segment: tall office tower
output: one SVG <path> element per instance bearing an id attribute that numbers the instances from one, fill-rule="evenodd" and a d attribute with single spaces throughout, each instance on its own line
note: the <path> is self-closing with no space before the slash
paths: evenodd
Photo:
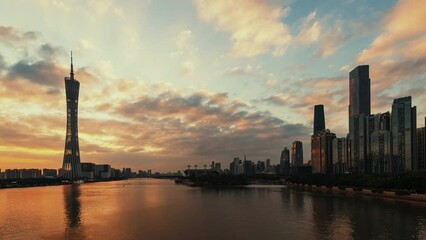
<path id="1" fill-rule="evenodd" d="M 280 162 L 280 174 L 288 174 L 290 171 L 290 152 L 286 146 L 281 153 Z"/>
<path id="2" fill-rule="evenodd" d="M 370 170 L 371 173 L 381 174 L 384 173 L 392 173 L 392 145 L 391 130 L 383 130 L 379 129 L 372 132 L 369 138 L 370 140 L 369 156 Z"/>
<path id="3" fill-rule="evenodd" d="M 351 171 L 354 172 L 362 173 L 366 172 L 366 156 L 367 152 L 366 149 L 367 145 L 366 136 L 365 117 L 370 115 L 371 109 L 370 83 L 369 72 L 369 65 L 361 65 L 352 70 L 349 74 L 349 128 L 351 151 Z"/>
<path id="4" fill-rule="evenodd" d="M 72 57 L 72 52 L 71 55 L 71 66 L 70 77 L 65 77 L 66 98 L 67 104 L 67 123 L 65 145 L 63 163 L 63 165 L 61 173 L 63 178 L 71 180 L 74 180 L 82 178 L 82 173 L 80 161 L 80 155 L 78 137 L 78 104 L 79 90 L 80 84 L 74 77 Z"/>
<path id="5" fill-rule="evenodd" d="M 394 100 L 392 106 L 391 124 L 392 144 L 392 149 L 393 161 L 392 165 L 393 171 L 398 173 L 406 171 L 415 170 L 417 167 L 417 156 L 416 120 L 416 106 L 412 107 L 411 95 L 407 97 L 399 98 Z"/>
<path id="6" fill-rule="evenodd" d="M 237 175 L 242 174 L 242 172 L 240 168 L 242 167 L 240 167 L 241 163 L 241 160 L 237 157 L 235 157 L 233 161 L 234 162 L 231 162 L 230 166 L 230 170 L 233 175 Z"/>
<path id="7" fill-rule="evenodd" d="M 348 157 L 348 151 L 347 140 L 346 136 L 341 138 L 334 138 L 332 141 L 333 161 L 333 170 L 334 174 L 343 174 L 347 172 L 348 170 L 348 162 L 349 158 Z"/>
<path id="8" fill-rule="evenodd" d="M 387 169 L 384 164 L 388 167 L 390 163 L 388 161 L 391 155 L 390 153 L 391 149 L 390 142 L 390 112 L 381 113 L 372 115 L 366 117 L 366 146 L 365 173 L 383 173 Z"/>
<path id="9" fill-rule="evenodd" d="M 324 130 L 325 130 L 325 123 L 324 106 L 322 105 L 315 105 L 314 108 L 314 126 L 313 133 L 314 135 L 318 133 L 319 131 Z"/>
<path id="10" fill-rule="evenodd" d="M 417 143 L 418 147 L 417 148 L 418 152 L 417 157 L 418 155 L 418 169 L 426 169 L 426 116 L 425 118 L 425 126 L 417 129 Z"/>
<path id="11" fill-rule="evenodd" d="M 301 141 L 295 141 L 292 143 L 291 152 L 291 165 L 292 167 L 299 166 L 303 166 L 303 145 Z"/>
<path id="12" fill-rule="evenodd" d="M 313 173 L 324 173 L 329 174 L 333 173 L 333 148 L 332 141 L 336 138 L 335 134 L 330 132 L 327 128 L 326 130 L 321 131 L 317 134 L 311 136 L 311 153 L 312 169 Z"/>

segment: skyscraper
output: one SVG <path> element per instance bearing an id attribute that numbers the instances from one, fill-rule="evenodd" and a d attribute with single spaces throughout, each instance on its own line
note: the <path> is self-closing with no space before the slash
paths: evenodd
<path id="1" fill-rule="evenodd" d="M 391 120 L 392 148 L 393 162 L 392 167 L 394 172 L 401 172 L 415 170 L 417 167 L 417 156 L 416 119 L 416 106 L 412 107 L 412 103 L 411 96 L 399 98 L 394 100 L 392 106 Z"/>
<path id="2" fill-rule="evenodd" d="M 336 174 L 343 174 L 347 172 L 348 168 L 348 151 L 347 140 L 346 136 L 341 138 L 334 138 L 332 141 L 333 161 L 333 172 Z"/>
<path id="3" fill-rule="evenodd" d="M 426 169 L 426 116 L 425 118 L 425 123 L 424 127 L 418 128 L 417 131 L 417 142 L 418 148 L 417 146 L 418 154 L 417 152 L 418 160 L 418 169 Z"/>
<path id="4" fill-rule="evenodd" d="M 311 153 L 312 169 L 313 173 L 324 173 L 329 174 L 333 173 L 333 145 L 332 143 L 336 136 L 335 134 L 330 132 L 331 131 L 327 129 L 321 131 L 316 134 L 311 136 Z"/>
<path id="5" fill-rule="evenodd" d="M 367 155 L 366 122 L 366 117 L 370 115 L 371 111 L 370 81 L 369 74 L 369 65 L 361 65 L 352 70 L 349 74 L 349 131 L 351 151 L 350 150 L 351 156 L 350 157 L 351 161 L 350 165 L 352 169 L 349 169 L 354 172 L 362 173 L 366 172 L 366 167 L 368 163 L 366 165 Z"/>
<path id="6" fill-rule="evenodd" d="M 324 106 L 322 105 L 315 105 L 314 108 L 314 121 L 313 126 L 314 124 L 313 134 L 317 134 L 319 131 L 324 130 L 325 130 L 325 123 Z"/>
<path id="7" fill-rule="evenodd" d="M 66 134 L 64 154 L 62 171 L 61 172 L 64 179 L 74 180 L 82 178 L 82 173 L 80 161 L 80 155 L 78 137 L 78 103 L 80 83 L 74 78 L 72 56 L 71 52 L 71 66 L 70 77 L 65 77 L 66 98 L 67 104 L 67 121 Z"/>
<path id="8" fill-rule="evenodd" d="M 299 166 L 303 166 L 303 145 L 301 141 L 295 141 L 292 143 L 291 152 L 291 163 L 292 167 Z"/>
<path id="9" fill-rule="evenodd" d="M 390 121 L 390 113 L 388 112 L 371 115 L 366 117 L 366 151 L 365 172 L 370 173 L 382 173 L 391 171 L 391 144 Z"/>
<path id="10" fill-rule="evenodd" d="M 363 114 L 367 116 L 370 115 L 371 109 L 370 83 L 369 72 L 369 65 L 361 65 L 353 69 L 349 74 L 349 117 L 361 114 Z"/>
<path id="11" fill-rule="evenodd" d="M 290 170 L 290 152 L 286 146 L 281 153 L 280 162 L 280 174 L 288 174 Z"/>

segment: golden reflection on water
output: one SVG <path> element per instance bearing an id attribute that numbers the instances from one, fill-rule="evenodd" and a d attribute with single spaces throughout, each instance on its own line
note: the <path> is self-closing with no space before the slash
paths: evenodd
<path id="1" fill-rule="evenodd" d="M 89 184 L 0 190 L 0 239 L 140 239 L 184 239 L 188 240 L 205 239 L 349 239 L 425 239 L 426 227 L 426 207 L 408 203 L 390 202 L 379 199 L 367 199 L 272 187 L 231 188 L 217 189 L 191 188 L 175 184 L 168 180 L 139 179 L 119 182 L 106 182 Z"/>

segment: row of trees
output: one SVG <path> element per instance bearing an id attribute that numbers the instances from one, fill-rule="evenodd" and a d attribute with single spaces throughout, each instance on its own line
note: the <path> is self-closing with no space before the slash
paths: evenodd
<path id="1" fill-rule="evenodd" d="M 422 170 L 420 171 L 413 171 L 400 174 L 374 174 L 354 175 L 350 174 L 338 175 L 311 174 L 299 175 L 291 175 L 286 177 L 286 181 L 297 184 L 303 184 L 325 186 L 336 186 L 357 187 L 375 189 L 401 189 L 413 191 L 417 191 L 419 193 L 426 193 L 426 170 Z"/>

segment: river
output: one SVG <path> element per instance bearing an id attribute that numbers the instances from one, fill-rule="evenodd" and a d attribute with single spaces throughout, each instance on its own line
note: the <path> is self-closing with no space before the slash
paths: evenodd
<path id="1" fill-rule="evenodd" d="M 426 239 L 426 205 L 422 204 L 361 196 L 346 196 L 342 194 L 319 193 L 286 188 L 285 186 L 251 186 L 239 188 L 214 189 L 194 188 L 174 184 L 172 180 L 136 179 L 135 180 L 93 183 L 89 184 L 9 189 L 0 189 L 0 239 L 157 239 L 161 240 L 176 239 L 242 239 L 246 240 L 257 239 L 396 239 Z"/>

